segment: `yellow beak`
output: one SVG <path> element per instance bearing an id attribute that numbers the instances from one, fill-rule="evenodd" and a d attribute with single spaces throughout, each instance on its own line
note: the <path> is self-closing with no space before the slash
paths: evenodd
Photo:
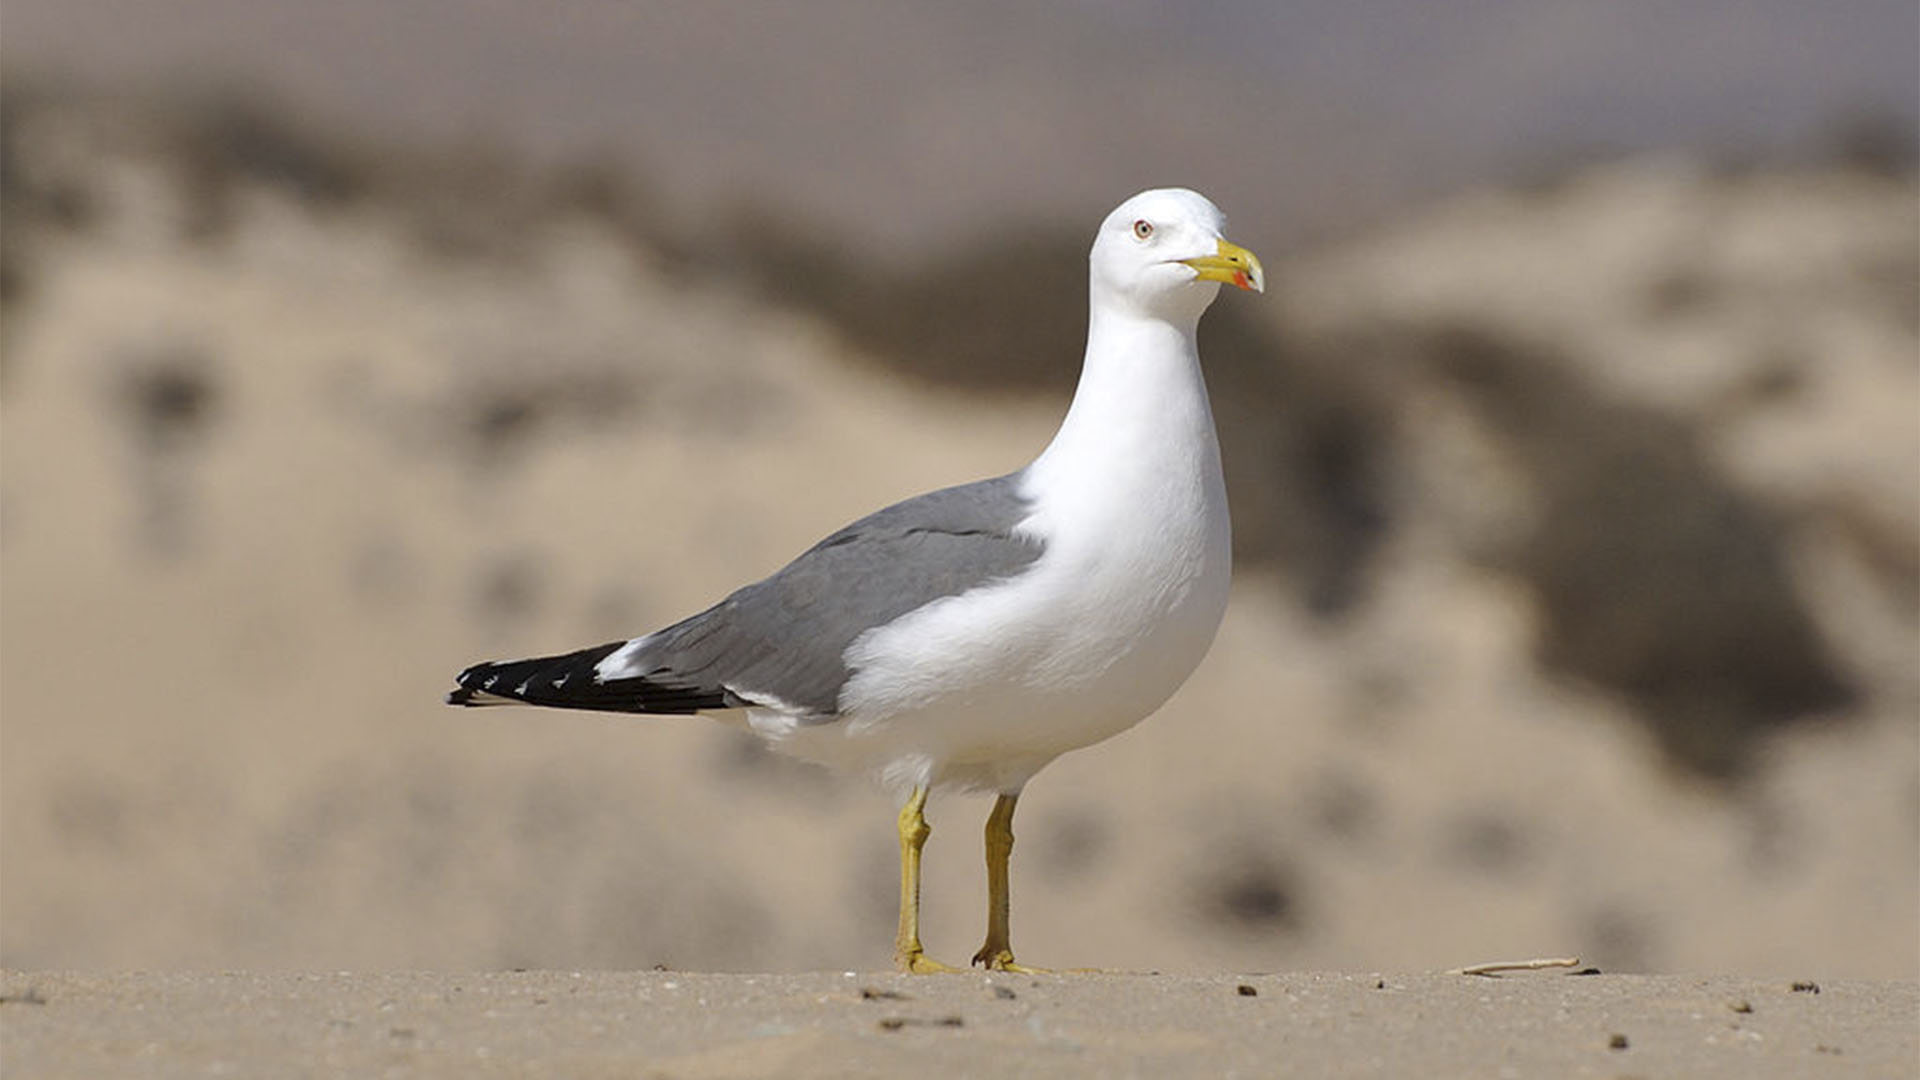
<path id="1" fill-rule="evenodd" d="M 1217 254 L 1186 259 L 1180 262 L 1196 270 L 1198 280 L 1226 283 L 1248 291 L 1264 292 L 1264 271 L 1258 258 L 1251 252 L 1224 239 L 1219 239 Z"/>

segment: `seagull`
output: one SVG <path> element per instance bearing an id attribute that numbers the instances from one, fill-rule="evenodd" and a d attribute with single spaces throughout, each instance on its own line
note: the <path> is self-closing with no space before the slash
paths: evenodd
<path id="1" fill-rule="evenodd" d="M 1038 457 L 1014 473 L 926 493 L 880 510 L 836 531 L 763 580 L 744 586 L 703 612 L 644 636 L 551 656 L 474 665 L 461 672 L 447 702 L 464 706 L 511 703 L 612 712 L 681 714 L 714 711 L 796 758 L 871 775 L 905 799 L 897 820 L 902 884 L 893 962 L 905 973 L 959 972 L 925 955 L 919 933 L 921 852 L 930 832 L 924 812 L 930 790 L 955 789 L 997 793 L 985 830 L 989 910 L 985 942 L 971 962 L 991 970 L 1038 971 L 1016 963 L 1010 940 L 1009 866 L 1015 805 L 1028 780 L 1056 757 L 1117 735 L 1156 711 L 1195 669 L 1215 638 L 1230 592 L 1230 522 L 1218 444 L 1197 350 L 1196 326 L 1223 284 L 1263 293 L 1264 271 L 1254 254 L 1224 238 L 1224 214 L 1194 190 L 1149 190 L 1126 200 L 1100 224 L 1089 257 L 1089 326 L 1081 377 L 1062 425 Z"/>

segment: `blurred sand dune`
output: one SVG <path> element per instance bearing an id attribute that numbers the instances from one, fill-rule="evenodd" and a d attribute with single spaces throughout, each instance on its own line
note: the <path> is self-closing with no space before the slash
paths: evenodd
<path id="1" fill-rule="evenodd" d="M 448 676 L 469 660 L 621 638 L 698 608 L 857 514 L 901 495 L 1018 466 L 1052 431 L 1058 395 L 977 397 L 901 373 L 815 309 L 771 305 L 736 279 L 678 261 L 589 209 L 545 211 L 477 251 L 423 240 L 420 197 L 312 201 L 257 175 L 216 182 L 112 122 L 49 108 L 10 119 L 6 349 L 0 384 L 0 961 L 13 968 L 872 968 L 885 964 L 892 905 L 892 807 L 865 787 L 782 762 L 711 724 L 441 708 Z M 1286 448 L 1259 342 L 1288 341 L 1310 371 L 1345 365 L 1385 424 L 1368 473 L 1385 514 L 1337 616 L 1315 607 L 1287 547 L 1287 501 L 1244 474 L 1234 497 L 1281 554 L 1249 557 L 1215 653 L 1172 705 L 1135 732 L 1057 763 L 1029 789 L 1014 877 L 1023 955 L 1050 964 L 1162 969 L 1434 969 L 1494 956 L 1578 953 L 1606 969 L 1913 978 L 1920 963 L 1920 673 L 1915 667 L 1920 477 L 1913 178 L 1833 170 L 1722 175 L 1672 160 L 1640 160 L 1580 174 L 1548 189 L 1473 195 L 1277 263 L 1274 328 L 1249 330 L 1214 384 L 1229 448 Z M 1623 476 L 1680 476 L 1645 446 L 1675 447 L 1724 510 L 1700 528 L 1753 530 L 1770 600 L 1753 608 L 1756 646 L 1780 649 L 1778 693 L 1748 666 L 1662 685 L 1640 653 L 1609 667 L 1578 634 L 1634 576 L 1556 590 L 1560 554 L 1605 533 L 1608 503 L 1553 500 Z M 934 805 L 927 913 L 930 951 L 965 956 L 981 929 L 977 800 Z M 1699 758 L 1649 719 L 1696 685 L 1725 720 Z M 1610 641 L 1672 642 L 1628 623 Z"/>

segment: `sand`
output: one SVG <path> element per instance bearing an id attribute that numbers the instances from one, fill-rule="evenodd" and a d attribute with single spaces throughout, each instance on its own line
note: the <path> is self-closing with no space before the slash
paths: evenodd
<path id="1" fill-rule="evenodd" d="M 6 1076 L 397 1074 L 830 1075 L 1094 1074 L 1695 1076 L 1912 1075 L 1920 951 L 1920 736 L 1911 545 L 1917 507 L 1913 325 L 1879 280 L 1808 264 L 1810 246 L 1910 283 L 1885 238 L 1912 236 L 1912 186 L 1817 176 L 1731 180 L 1655 167 L 1606 171 L 1551 193 L 1466 200 L 1351 245 L 1279 260 L 1293 317 L 1336 337 L 1401 316 L 1582 344 L 1565 362 L 1649 409 L 1685 419 L 1725 472 L 1790 523 L 1792 566 L 1827 643 L 1865 693 L 1847 712 L 1775 734 L 1739 788 L 1677 772 L 1622 699 L 1540 669 L 1538 597 L 1478 553 L 1526 513 L 1472 415 L 1443 393 L 1404 413 L 1397 522 L 1362 605 L 1335 623 L 1315 616 L 1275 568 L 1245 567 L 1215 650 L 1181 695 L 1139 729 L 1052 765 L 1024 796 L 1014 865 L 1015 945 L 1032 962 L 1180 972 L 1442 970 L 1493 957 L 1581 954 L 1605 976 L 1195 975 L 911 980 L 839 973 L 885 966 L 895 913 L 894 806 L 879 792 L 787 763 L 706 722 L 447 710 L 447 677 L 471 660 L 609 640 L 693 611 L 862 511 L 922 489 L 1017 467 L 1058 423 L 1058 399 L 981 400 L 891 375 L 822 321 L 656 263 L 591 221 L 553 222 L 505 258 L 432 253 L 401 210 L 376 204 L 320 213 L 273 189 L 239 189 L 227 233 L 201 239 L 169 163 L 79 146 L 68 157 L 97 212 L 83 227 L 39 222 L 24 294 L 8 308 L 0 508 L 0 960 Z M 926 938 L 936 956 L 968 956 L 982 933 L 981 799 L 940 799 L 930 808 Z M 1718 299 L 1684 319 L 1643 309 L 1677 221 L 1715 222 L 1694 273 Z M 1796 392 L 1726 412 L 1779 358 L 1783 325 L 1802 340 Z M 489 975 L 60 975 L 58 971 L 508 971 Z M 45 167 L 79 127 L 55 117 L 22 127 L 54 141 L 26 159 Z"/>
<path id="2" fill-rule="evenodd" d="M 11 974 L 4 975 L 0 1061 L 10 1080 L 62 1077 L 332 1075 L 423 1077 L 547 1076 L 660 1078 L 977 1076 L 1656 1077 L 1900 1077 L 1920 1066 L 1920 997 L 1909 981 L 1786 982 L 1723 977 L 1524 974 L 1496 978 L 1438 974 L 1132 975 L 913 977 L 852 972 L 781 975 L 541 972 L 450 974 Z"/>

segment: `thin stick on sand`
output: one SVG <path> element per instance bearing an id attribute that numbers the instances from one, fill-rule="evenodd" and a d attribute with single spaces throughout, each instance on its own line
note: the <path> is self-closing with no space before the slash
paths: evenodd
<path id="1" fill-rule="evenodd" d="M 1446 974 L 1496 977 L 1500 972 L 1540 970 L 1554 968 L 1574 968 L 1580 966 L 1581 960 L 1577 957 L 1544 958 L 1516 961 L 1499 961 L 1476 964 L 1449 970 Z"/>

